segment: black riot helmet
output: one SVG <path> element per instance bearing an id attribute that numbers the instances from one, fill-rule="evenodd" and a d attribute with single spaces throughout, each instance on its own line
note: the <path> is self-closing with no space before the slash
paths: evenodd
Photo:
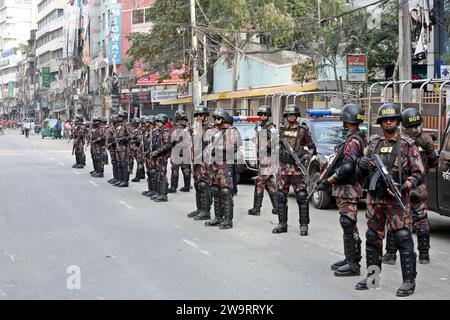
<path id="1" fill-rule="evenodd" d="M 199 116 L 197 115 L 202 115 L 209 116 L 209 112 L 206 106 L 202 105 L 195 107 L 194 110 L 194 117 Z"/>
<path id="2" fill-rule="evenodd" d="M 112 116 L 111 114 L 110 121 L 113 122 L 117 122 L 118 120 L 118 115 L 117 114 L 113 114 Z"/>
<path id="3" fill-rule="evenodd" d="M 272 111 L 270 107 L 266 105 L 261 105 L 263 106 L 260 106 L 257 112 L 257 116 L 259 116 L 263 115 L 272 116 Z"/>
<path id="4" fill-rule="evenodd" d="M 345 122 L 353 124 L 359 124 L 363 122 L 364 122 L 365 118 L 363 109 L 359 105 L 350 103 L 344 106 L 341 111 L 341 118 L 343 122 Z"/>
<path id="5" fill-rule="evenodd" d="M 83 116 L 78 114 L 78 115 L 75 116 L 75 120 L 82 121 L 83 121 L 84 116 L 83 118 Z"/>
<path id="6" fill-rule="evenodd" d="M 414 108 L 408 108 L 403 111 L 401 116 L 402 116 L 403 127 L 407 128 L 410 127 L 418 126 L 422 124 L 422 117 L 418 110 Z"/>
<path id="7" fill-rule="evenodd" d="M 187 113 L 186 115 L 185 111 L 181 110 L 177 110 L 174 115 L 176 121 L 179 120 L 187 120 Z"/>
<path id="8" fill-rule="evenodd" d="M 141 116 L 140 119 L 141 123 L 146 123 L 148 121 L 148 117 L 145 115 Z"/>
<path id="9" fill-rule="evenodd" d="M 168 116 L 165 114 L 158 114 L 156 117 L 155 122 L 158 121 L 163 122 L 161 123 L 166 124 L 168 120 Z"/>
<path id="10" fill-rule="evenodd" d="M 142 121 L 138 118 L 133 118 L 132 120 L 132 124 L 137 124 L 138 126 L 141 122 Z"/>
<path id="11" fill-rule="evenodd" d="M 290 104 L 286 106 L 283 113 L 283 117 L 285 118 L 289 116 L 290 115 L 294 115 L 298 117 L 300 116 L 300 111 L 298 106 L 294 104 Z"/>
<path id="12" fill-rule="evenodd" d="M 156 122 L 156 116 L 154 115 L 149 115 L 148 118 L 148 123 L 153 124 L 157 123 Z"/>
<path id="13" fill-rule="evenodd" d="M 220 118 L 224 120 L 225 122 L 229 116 L 228 112 L 222 109 L 216 109 L 213 114 L 213 118 L 215 119 Z"/>
<path id="14" fill-rule="evenodd" d="M 395 118 L 399 120 L 400 121 L 402 121 L 401 115 L 399 109 L 399 108 L 396 104 L 392 103 L 386 103 L 382 105 L 381 105 L 378 111 L 378 115 L 376 121 L 377 124 L 381 124 L 383 120 L 384 119 L 391 118 Z"/>

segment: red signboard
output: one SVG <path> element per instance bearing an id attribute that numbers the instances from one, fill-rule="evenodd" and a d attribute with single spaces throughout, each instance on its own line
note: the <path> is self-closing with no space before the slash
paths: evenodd
<path id="1" fill-rule="evenodd" d="M 181 78 L 185 73 L 187 69 L 185 68 L 181 68 L 183 69 L 172 69 L 170 78 L 160 81 L 159 78 L 159 74 L 153 74 L 147 77 L 140 78 L 137 82 L 137 85 L 151 85 L 172 84 L 178 84 L 187 83 L 186 79 Z"/>

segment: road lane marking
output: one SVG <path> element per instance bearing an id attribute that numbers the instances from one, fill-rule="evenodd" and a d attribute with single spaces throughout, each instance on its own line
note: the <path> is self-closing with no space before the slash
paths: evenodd
<path id="1" fill-rule="evenodd" d="M 0 290 L 1 297 L 2 295 L 3 297 L 8 295 L 1 289 Z"/>
<path id="2" fill-rule="evenodd" d="M 50 156 L 49 160 L 55 160 L 55 158 L 51 157 Z"/>
<path id="3" fill-rule="evenodd" d="M 96 183 L 90 180 L 89 181 L 90 183 L 95 186 L 98 186 Z"/>
<path id="4" fill-rule="evenodd" d="M 15 256 L 14 255 L 10 253 L 5 251 L 5 255 L 6 253 L 10 258 L 12 261 L 13 262 L 15 262 Z"/>
<path id="5" fill-rule="evenodd" d="M 57 163 L 61 166 L 63 166 L 65 165 L 61 162 L 59 162 Z"/>
<path id="6" fill-rule="evenodd" d="M 75 174 L 80 175 L 80 173 L 78 171 L 74 171 Z"/>
<path id="7" fill-rule="evenodd" d="M 206 250 L 201 249 L 198 245 L 193 242 L 186 239 L 182 239 L 182 241 L 194 248 L 198 250 L 202 253 L 206 255 L 212 255 Z"/>
<path id="8" fill-rule="evenodd" d="M 133 209 L 134 208 L 126 204 L 127 203 L 121 200 L 118 202 L 120 203 L 129 209 Z"/>

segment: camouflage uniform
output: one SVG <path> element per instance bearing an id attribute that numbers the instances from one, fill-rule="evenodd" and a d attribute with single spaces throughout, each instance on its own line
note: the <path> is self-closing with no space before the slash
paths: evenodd
<path id="1" fill-rule="evenodd" d="M 133 126 L 132 131 L 130 145 L 130 160 L 129 169 L 130 175 L 133 171 L 134 165 L 134 160 L 136 160 L 137 165 L 136 174 L 135 178 L 130 181 L 135 182 L 139 182 L 141 178 L 145 178 L 144 171 L 144 161 L 142 153 L 142 145 L 143 135 L 142 128 Z"/>
<path id="2" fill-rule="evenodd" d="M 73 129 L 72 137 L 73 139 L 73 149 L 72 149 L 75 154 L 76 163 L 71 167 L 75 168 L 84 168 L 85 164 L 85 156 L 84 147 L 86 140 L 88 132 L 85 126 L 82 122 L 78 121 L 75 125 Z"/>
<path id="3" fill-rule="evenodd" d="M 365 137 L 358 128 L 356 131 L 348 133 L 343 145 L 343 154 L 342 159 L 339 159 L 336 165 L 337 169 L 331 177 L 336 182 L 332 184 L 332 194 L 335 198 L 340 215 L 340 224 L 343 230 L 345 260 L 335 263 L 332 267 L 336 276 L 342 276 L 359 275 L 359 263 L 361 260 L 361 241 L 357 225 L 357 209 L 358 202 L 362 195 L 362 178 L 357 174 L 356 163 L 359 158 L 364 155 L 364 149 L 367 145 L 367 141 Z M 345 167 L 348 162 L 353 170 L 350 170 Z M 354 171 L 352 173 L 346 171 Z"/>
<path id="4" fill-rule="evenodd" d="M 143 195 L 150 197 L 158 194 L 157 189 L 158 191 L 157 182 L 157 176 L 156 163 L 154 158 L 150 157 L 150 152 L 154 151 L 155 137 L 155 128 L 148 127 L 144 135 L 143 140 L 143 156 L 147 174 L 148 191 L 144 191 Z"/>
<path id="5" fill-rule="evenodd" d="M 109 180 L 108 179 L 108 183 L 114 184 L 119 180 L 118 165 L 117 154 L 116 150 L 117 144 L 115 141 L 116 137 L 116 124 L 115 120 L 111 120 L 111 121 L 108 127 L 107 125 L 105 136 L 106 140 L 106 147 L 108 150 L 110 154 L 111 163 L 113 171 L 113 178 Z"/>
<path id="6" fill-rule="evenodd" d="M 210 219 L 210 213 L 212 197 L 211 191 L 209 166 L 203 154 L 207 146 L 206 135 L 209 130 L 213 129 L 213 126 L 205 121 L 204 123 L 200 124 L 197 121 L 192 129 L 191 127 L 193 163 L 193 170 L 194 188 L 196 192 L 196 205 L 197 209 L 187 214 L 187 216 L 196 220 L 206 220 Z"/>
<path id="7" fill-rule="evenodd" d="M 119 122 L 116 128 L 116 154 L 117 162 L 119 177 L 119 181 L 115 183 L 115 186 L 122 187 L 128 187 L 129 177 L 129 162 L 130 148 L 129 141 L 131 133 L 130 129 L 125 120 L 123 122 Z"/>
<path id="8" fill-rule="evenodd" d="M 174 154 L 171 157 L 171 187 L 168 192 L 176 192 L 178 186 L 179 174 L 179 169 L 181 168 L 184 180 L 184 188 L 179 190 L 189 192 L 191 185 L 191 161 L 188 163 L 174 163 Z M 175 123 L 174 127 L 172 129 L 172 133 L 176 133 L 172 137 L 176 135 L 179 140 L 174 143 L 174 148 L 176 144 L 183 143 L 181 135 L 178 131 L 186 130 L 189 132 L 191 131 L 188 125 L 184 125 L 179 123 Z M 180 157 L 183 157 L 183 150 L 179 154 Z M 172 153 L 175 149 L 172 149 Z"/>
<path id="9" fill-rule="evenodd" d="M 155 166 L 157 173 L 157 182 L 158 194 L 150 197 L 154 200 L 158 202 L 162 201 L 165 202 L 167 201 L 168 187 L 167 168 L 168 160 L 170 156 L 170 152 L 172 148 L 172 144 L 170 140 L 171 129 L 163 127 L 156 130 L 155 131 L 154 149 L 153 153 L 155 154 Z"/>
<path id="10" fill-rule="evenodd" d="M 288 197 L 289 187 L 293 187 L 297 202 L 299 206 L 299 220 L 302 235 L 307 235 L 307 231 L 303 233 L 302 227 L 306 230 L 309 223 L 309 205 L 307 197 L 307 186 L 304 175 L 295 163 L 294 159 L 285 149 L 280 142 L 280 152 L 279 156 L 280 162 L 280 175 L 278 188 L 277 207 L 279 220 L 279 224 L 273 231 L 274 233 L 287 232 L 288 210 L 287 201 Z M 305 145 L 309 149 L 316 149 L 309 130 L 306 126 L 295 124 L 294 125 L 280 128 L 280 137 L 284 137 L 291 146 L 295 153 L 301 158 L 309 153 L 304 149 Z"/>
<path id="11" fill-rule="evenodd" d="M 93 158 L 94 169 L 96 173 L 93 174 L 93 177 L 103 177 L 104 175 L 103 151 L 105 139 L 105 133 L 103 127 L 98 123 L 91 131 L 91 154 Z"/>
<path id="12" fill-rule="evenodd" d="M 276 206 L 277 189 L 275 181 L 275 174 L 272 161 L 272 136 L 276 131 L 275 125 L 270 120 L 260 123 L 255 127 L 256 135 L 255 139 L 257 150 L 257 157 L 259 166 L 258 171 L 258 176 L 255 182 L 254 201 L 253 208 L 248 211 L 249 215 L 260 215 L 260 207 L 261 209 L 264 194 L 264 190 L 267 190 L 273 207 L 272 213 L 277 215 Z"/>
<path id="13" fill-rule="evenodd" d="M 430 227 L 427 214 L 428 210 L 427 201 L 427 195 L 428 197 L 425 180 L 410 192 L 410 203 L 413 221 L 413 229 L 417 234 L 419 257 L 419 262 L 424 263 L 428 263 L 429 259 L 430 237 Z M 438 158 L 434 148 L 434 144 L 430 135 L 426 133 L 416 131 L 412 128 L 405 128 L 404 131 L 407 136 L 414 140 L 419 149 L 423 165 L 424 165 L 425 174 L 427 173 L 429 168 L 434 166 L 437 162 Z M 395 245 L 393 233 L 389 227 L 387 231 L 386 248 L 387 253 L 383 258 L 383 262 L 390 264 L 395 264 L 397 248 Z"/>
<path id="14" fill-rule="evenodd" d="M 204 224 L 207 226 L 218 226 L 222 229 L 230 229 L 233 225 L 233 210 L 234 206 L 233 199 L 233 193 L 234 189 L 233 180 L 233 167 L 236 157 L 236 153 L 240 144 L 239 134 L 236 128 L 231 125 L 229 120 L 224 120 L 229 122 L 222 125 L 220 129 L 216 126 L 214 128 L 207 131 L 207 139 L 211 141 L 210 147 L 211 149 L 209 162 L 210 178 L 210 184 L 213 195 L 214 209 L 215 219 L 209 221 Z M 227 159 L 227 150 L 229 155 L 233 155 L 232 159 Z"/>

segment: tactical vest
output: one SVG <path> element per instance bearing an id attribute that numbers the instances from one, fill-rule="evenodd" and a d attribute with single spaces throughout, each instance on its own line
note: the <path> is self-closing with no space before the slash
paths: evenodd
<path id="1" fill-rule="evenodd" d="M 259 160 L 260 147 L 261 148 L 263 148 L 268 145 L 268 146 L 266 151 L 266 155 L 269 157 L 271 156 L 271 152 L 272 146 L 267 144 L 269 144 L 269 143 L 272 137 L 273 131 L 275 131 L 276 127 L 275 126 L 271 121 L 267 121 L 265 124 L 261 124 L 255 127 L 256 133 L 256 138 L 257 156 Z M 265 130 L 266 134 L 265 138 L 268 140 L 266 141 L 261 141 L 262 135 L 262 130 Z M 264 144 L 261 146 L 261 142 Z"/>
<path id="2" fill-rule="evenodd" d="M 280 137 L 285 138 L 295 152 L 297 153 L 300 159 L 307 151 L 303 149 L 304 145 L 300 142 L 303 137 L 301 133 L 303 128 L 306 132 L 310 130 L 304 125 L 300 125 L 295 128 L 284 127 L 280 129 Z M 281 147 L 280 152 L 279 158 L 281 162 L 291 164 L 295 164 L 295 160 L 284 147 Z M 282 146 L 281 141 L 280 144 Z"/>

